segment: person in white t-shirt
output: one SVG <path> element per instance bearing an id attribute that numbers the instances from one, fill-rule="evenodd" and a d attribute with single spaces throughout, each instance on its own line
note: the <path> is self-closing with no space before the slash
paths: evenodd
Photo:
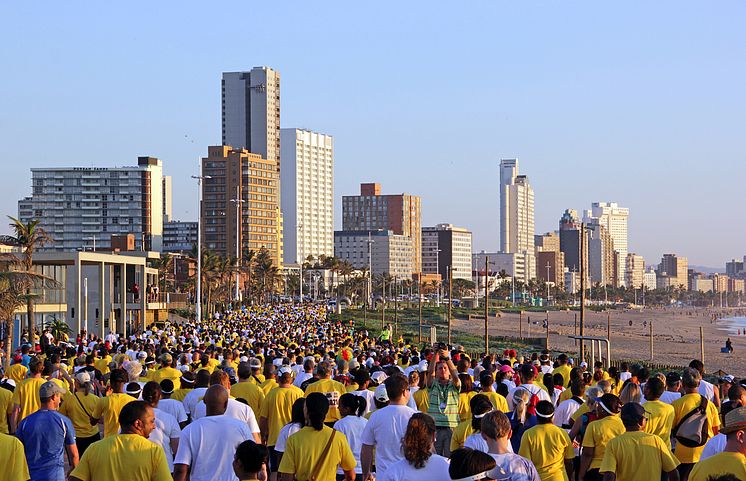
<path id="1" fill-rule="evenodd" d="M 698 393 L 706 398 L 718 408 L 720 407 L 720 397 L 719 390 L 711 383 L 704 380 L 704 375 L 705 375 L 703 362 L 695 359 L 689 363 L 689 367 L 698 370 L 702 378 L 699 385 Z"/>
<path id="2" fill-rule="evenodd" d="M 291 409 L 291 421 L 280 429 L 274 449 L 276 453 L 278 466 L 285 451 L 288 438 L 293 434 L 301 430 L 305 425 L 305 416 L 304 412 L 305 398 L 296 399 Z"/>
<path id="3" fill-rule="evenodd" d="M 237 446 L 247 439 L 252 439 L 252 434 L 246 424 L 225 415 L 228 405 L 229 393 L 222 385 L 214 385 L 207 389 L 204 399 L 206 406 L 206 416 L 196 420 L 185 428 L 182 432 L 179 448 L 174 461 L 174 481 L 186 481 L 187 477 L 191 481 L 236 481 L 232 465 Z"/>
<path id="4" fill-rule="evenodd" d="M 361 440 L 362 433 L 368 421 L 363 415 L 366 413 L 367 401 L 363 397 L 350 393 L 345 393 L 339 399 L 339 405 L 338 407 L 341 418 L 334 424 L 333 428 L 345 435 L 356 462 L 355 472 L 357 476 L 362 474 L 362 469 L 360 461 L 360 453 L 362 445 Z M 343 475 L 344 471 L 338 466 L 337 475 Z"/>
<path id="5" fill-rule="evenodd" d="M 376 476 L 380 478 L 389 466 L 402 459 L 401 442 L 406 430 L 408 421 L 416 412 L 407 406 L 410 396 L 407 379 L 402 375 L 395 375 L 385 380 L 385 388 L 391 404 L 372 413 L 361 437 L 362 445 L 360 458 L 362 467 L 363 479 L 368 479 L 370 474 L 374 447 L 375 451 Z"/>
<path id="6" fill-rule="evenodd" d="M 162 397 L 158 405 L 159 409 L 172 415 L 176 420 L 182 429 L 186 426 L 188 419 L 183 403 L 180 401 L 169 398 L 174 393 L 174 385 L 172 380 L 168 379 L 165 379 L 160 382 L 162 393 Z"/>
<path id="7" fill-rule="evenodd" d="M 430 415 L 423 413 L 414 413 L 409 420 L 404 437 L 400 443 L 403 459 L 388 465 L 383 473 L 376 477 L 376 481 L 405 481 L 416 480 L 439 481 L 451 481 L 448 472 L 449 463 L 448 459 L 434 453 L 434 444 L 436 433 L 435 421 Z"/>
<path id="8" fill-rule="evenodd" d="M 511 423 L 505 414 L 499 411 L 492 411 L 483 417 L 481 423 L 481 435 L 484 439 L 488 447 L 488 454 L 493 457 L 496 462 L 496 467 L 487 475 L 491 478 L 509 481 L 540 481 L 538 473 L 533 463 L 527 459 L 512 452 L 510 439 L 512 434 Z"/>
<path id="9" fill-rule="evenodd" d="M 185 411 L 190 418 L 194 420 L 194 414 L 196 406 L 205 394 L 209 385 L 210 377 L 210 373 L 206 370 L 202 369 L 197 372 L 195 379 L 195 387 L 191 391 L 187 393 L 183 401 Z"/>
<path id="10" fill-rule="evenodd" d="M 224 414 L 246 424 L 251 431 L 253 440 L 257 443 L 261 443 L 260 429 L 254 413 L 250 406 L 230 397 Z M 215 370 L 210 377 L 210 385 L 221 385 L 230 393 L 230 382 L 228 374 L 221 370 Z M 203 399 L 197 403 L 195 410 L 193 414 L 193 419 L 199 419 L 207 416 L 206 401 Z"/>
<path id="11" fill-rule="evenodd" d="M 181 430 L 175 417 L 159 408 L 162 394 L 162 390 L 159 384 L 153 380 L 145 384 L 142 393 L 143 400 L 152 407 L 155 417 L 155 428 L 147 439 L 159 445 L 163 448 L 170 471 L 173 473 L 174 469 L 173 459 L 175 454 L 178 450 L 179 442 L 181 434 Z"/>
<path id="12" fill-rule="evenodd" d="M 365 415 L 375 410 L 374 399 L 374 393 L 368 389 L 370 382 L 370 375 L 367 369 L 359 369 L 355 371 L 354 379 L 358 386 L 357 390 L 350 392 L 353 394 L 364 398 L 366 402 Z"/>
<path id="13" fill-rule="evenodd" d="M 306 358 L 303 363 L 303 371 L 298 373 L 297 374 L 293 385 L 301 389 L 301 385 L 307 380 L 313 377 L 313 372 L 315 367 L 315 363 L 313 358 Z"/>
<path id="14" fill-rule="evenodd" d="M 681 398 L 681 376 L 676 372 L 669 372 L 666 376 L 666 391 L 660 396 L 659 400 L 668 404 L 672 404 L 675 400 Z"/>
<path id="15" fill-rule="evenodd" d="M 550 402 L 552 401 L 548 393 L 543 389 L 535 384 L 534 381 L 538 373 L 536 367 L 530 364 L 524 364 L 520 366 L 519 374 L 522 384 L 511 390 L 507 398 L 508 406 L 512 411 L 514 409 L 513 396 L 514 392 L 518 389 L 526 389 L 532 396 L 536 396 L 539 400 L 536 402 L 544 400 Z M 534 405 L 537 403 L 531 403 Z"/>

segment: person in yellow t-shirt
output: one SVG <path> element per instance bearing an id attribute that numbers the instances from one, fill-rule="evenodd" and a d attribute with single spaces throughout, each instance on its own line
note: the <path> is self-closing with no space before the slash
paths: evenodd
<path id="1" fill-rule="evenodd" d="M 165 353 L 160 357 L 161 367 L 153 373 L 151 379 L 159 383 L 165 379 L 170 379 L 174 384 L 174 389 L 176 390 L 180 388 L 180 381 L 182 372 L 172 367 L 173 361 L 171 354 Z"/>
<path id="2" fill-rule="evenodd" d="M 79 455 L 82 456 L 88 447 L 93 443 L 101 439 L 99 430 L 97 425 L 91 425 L 91 417 L 100 399 L 92 392 L 92 381 L 90 373 L 86 371 L 79 371 L 75 377 L 75 387 L 73 391 L 66 392 L 63 398 L 63 402 L 58 410 L 62 414 L 66 416 L 72 421 L 75 432 L 75 440 Z"/>
<path id="3" fill-rule="evenodd" d="M 559 373 L 563 376 L 563 379 L 565 383 L 564 387 L 567 388 L 571 380 L 570 373 L 572 367 L 568 363 L 568 356 L 564 353 L 557 356 L 557 361 L 559 365 L 552 371 L 552 375 Z"/>
<path id="4" fill-rule="evenodd" d="M 665 384 L 657 377 L 653 377 L 645 384 L 644 391 L 646 402 L 642 404 L 643 408 L 648 412 L 648 420 L 644 431 L 659 436 L 670 448 L 671 444 L 671 433 L 675 416 L 674 407 L 659 400 L 665 389 Z"/>
<path id="5" fill-rule="evenodd" d="M 128 379 L 128 373 L 122 369 L 115 369 L 111 371 L 110 380 L 111 393 L 104 397 L 99 399 L 92 414 L 92 423 L 97 424 L 103 417 L 104 427 L 104 437 L 108 437 L 116 435 L 120 430 L 119 417 L 120 413 L 124 406 L 136 400 L 131 396 L 123 392 Z"/>
<path id="6" fill-rule="evenodd" d="M 481 393 L 474 395 L 470 401 L 470 405 L 471 419 L 463 421 L 454 429 L 449 448 L 451 452 L 464 447 L 467 438 L 473 434 L 478 434 L 481 430 L 481 421 L 485 414 L 493 410 L 494 408 L 488 397 Z"/>
<path id="7" fill-rule="evenodd" d="M 171 395 L 171 399 L 183 402 L 188 393 L 192 391 L 194 387 L 196 377 L 195 372 L 187 371 L 182 373 L 180 380 L 180 389 L 174 389 L 174 393 Z"/>
<path id="8" fill-rule="evenodd" d="M 325 423 L 333 423 L 337 421 L 341 418 L 339 413 L 338 406 L 339 397 L 346 392 L 344 385 L 331 379 L 331 367 L 329 363 L 325 361 L 317 364 L 316 371 L 320 379 L 308 385 L 305 392 L 307 396 L 313 392 L 322 393 L 329 401 L 329 410 L 328 408 Z"/>
<path id="9" fill-rule="evenodd" d="M 248 381 L 253 383 L 257 385 L 261 385 L 265 380 L 265 376 L 261 373 L 262 367 L 262 363 L 260 359 L 256 358 L 252 358 L 249 360 L 249 364 L 251 371 Z"/>
<path id="10" fill-rule="evenodd" d="M 319 472 L 315 479 L 324 480 L 335 480 L 338 465 L 342 469 L 346 480 L 354 480 L 356 462 L 346 437 L 343 433 L 334 430 L 324 424 L 330 406 L 327 396 L 319 392 L 311 392 L 307 397 L 305 402 L 306 426 L 288 438 L 285 451 L 279 466 L 279 481 L 308 481 L 314 471 Z M 331 439 L 329 451 L 324 456 L 324 451 Z"/>
<path id="11" fill-rule="evenodd" d="M 0 387 L 0 433 L 9 434 L 9 423 L 13 410 L 13 392 L 4 387 Z M 13 386 L 8 381 L 15 383 L 11 380 L 4 381 L 10 386 Z"/>
<path id="12" fill-rule="evenodd" d="M 261 409 L 258 420 L 263 441 L 265 439 L 268 447 L 272 448 L 276 443 L 279 432 L 285 424 L 289 423 L 292 417 L 292 406 L 297 399 L 305 397 L 302 390 L 293 385 L 292 369 L 288 366 L 282 366 L 278 371 L 278 378 L 279 386 L 271 390 L 261 405 Z"/>
<path id="13" fill-rule="evenodd" d="M 23 359 L 21 355 L 16 355 L 13 359 L 13 364 L 7 369 L 6 377 L 13 380 L 17 385 L 26 379 L 29 371 L 27 367 L 22 364 Z"/>
<path id="14" fill-rule="evenodd" d="M 260 444 L 257 444 L 250 440 L 241 443 L 236 449 L 233 464 L 234 474 L 242 481 L 258 481 L 259 478 L 268 479 L 266 468 L 268 460 L 268 451 L 266 447 Z"/>
<path id="15" fill-rule="evenodd" d="M 249 378 L 251 375 L 251 369 L 248 363 L 242 361 L 238 366 L 238 372 L 239 382 L 231 386 L 231 396 L 237 399 L 241 398 L 248 402 L 254 413 L 261 413 L 261 405 L 265 398 L 264 391 L 256 384 L 249 382 Z"/>
<path id="16" fill-rule="evenodd" d="M 24 446 L 18 438 L 8 435 L 4 433 L 0 433 L 0 464 L 3 474 L 2 479 L 6 481 L 28 481 L 30 476 L 24 450 Z"/>
<path id="17" fill-rule="evenodd" d="M 106 348 L 102 348 L 99 352 L 100 358 L 95 361 L 94 364 L 95 368 L 99 370 L 103 376 L 110 373 L 109 365 L 112 361 L 112 357 L 109 354 Z"/>
<path id="18" fill-rule="evenodd" d="M 648 481 L 661 479 L 661 473 L 667 473 L 669 481 L 679 480 L 677 469 L 679 463 L 668 446 L 657 436 L 644 431 L 647 420 L 647 413 L 639 403 L 627 403 L 622 407 L 620 416 L 626 430 L 624 434 L 620 435 L 608 442 L 599 472 L 604 476 L 604 481 Z"/>
<path id="19" fill-rule="evenodd" d="M 11 415 L 9 430 L 14 434 L 19 422 L 29 415 L 37 411 L 40 407 L 39 387 L 47 381 L 41 376 L 43 369 L 43 364 L 38 358 L 33 357 L 29 364 L 30 377 L 17 385 L 13 393 L 13 411 Z"/>
<path id="20" fill-rule="evenodd" d="M 81 459 L 78 465 L 70 474 L 70 481 L 91 481 L 100 479 L 110 481 L 173 481 L 163 448 L 147 439 L 155 427 L 155 416 L 152 408 L 143 401 L 133 400 L 122 408 L 119 419 L 121 423 L 122 434 L 115 433 L 91 445 Z"/>
<path id="21" fill-rule="evenodd" d="M 260 387 L 266 396 L 272 389 L 278 386 L 276 379 L 276 367 L 271 364 L 265 364 L 265 381 L 260 384 Z"/>
<path id="22" fill-rule="evenodd" d="M 575 456 L 573 445 L 566 431 L 552 424 L 554 407 L 550 401 L 540 401 L 536 406 L 537 424 L 524 432 L 518 454 L 532 462 L 536 468 L 542 481 L 568 481 L 573 478 L 573 460 Z"/>
<path id="23" fill-rule="evenodd" d="M 461 372 L 458 376 L 461 382 L 461 384 L 458 402 L 458 407 L 459 421 L 467 421 L 471 420 L 471 416 L 470 401 L 477 393 L 474 391 L 472 378 L 467 374 Z"/>
<path id="24" fill-rule="evenodd" d="M 603 476 L 599 472 L 604 456 L 606 445 L 611 440 L 625 432 L 624 426 L 618 415 L 620 411 L 620 405 L 619 398 L 613 394 L 607 393 L 596 401 L 596 420 L 588 424 L 586 431 L 583 437 L 581 460 L 579 470 L 579 478 L 588 481 L 601 481 Z"/>
<path id="25" fill-rule="evenodd" d="M 683 373 L 682 378 L 682 383 L 685 394 L 680 398 L 673 401 L 672 405 L 674 409 L 674 419 L 673 424 L 674 428 L 679 425 L 683 417 L 691 412 L 699 406 L 704 398 L 698 393 L 698 389 L 701 379 L 701 375 L 698 370 L 691 368 L 686 368 Z M 704 448 L 704 444 L 699 447 L 687 447 L 678 442 L 674 452 L 681 464 L 678 467 L 680 478 L 686 479 L 694 466 L 700 459 L 701 454 Z M 708 421 L 708 436 L 706 441 L 713 437 L 719 431 L 720 421 L 717 408 L 712 402 L 706 402 L 706 409 Z"/>
<path id="26" fill-rule="evenodd" d="M 721 475 L 731 475 L 740 480 L 746 480 L 746 407 L 739 407 L 729 412 L 725 415 L 723 427 L 721 432 L 726 435 L 726 444 L 723 451 L 697 463 L 694 467 L 689 477 L 689 481 L 707 481 Z"/>
<path id="27" fill-rule="evenodd" d="M 508 406 L 507 401 L 504 397 L 493 390 L 494 378 L 492 374 L 484 370 L 480 375 L 481 393 L 488 397 L 495 409 L 504 412 L 509 412 L 510 410 Z"/>

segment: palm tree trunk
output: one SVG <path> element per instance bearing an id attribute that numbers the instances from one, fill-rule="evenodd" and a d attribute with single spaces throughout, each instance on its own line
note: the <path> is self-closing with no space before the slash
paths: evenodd
<path id="1" fill-rule="evenodd" d="M 10 365 L 12 353 L 12 345 L 14 337 L 14 323 L 12 318 L 6 321 L 6 330 L 7 335 L 6 337 L 5 356 L 4 369 L 6 373 Z"/>
<path id="2" fill-rule="evenodd" d="M 30 296 L 30 289 L 26 289 L 26 294 L 29 296 L 27 300 L 27 320 L 28 336 L 28 340 L 33 349 L 34 343 L 34 303 Z"/>

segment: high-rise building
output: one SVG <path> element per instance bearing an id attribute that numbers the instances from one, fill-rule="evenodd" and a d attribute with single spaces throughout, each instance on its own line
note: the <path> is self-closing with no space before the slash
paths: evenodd
<path id="1" fill-rule="evenodd" d="M 437 224 L 435 227 L 422 227 L 422 274 L 440 274 L 443 279 L 447 279 L 448 268 L 452 271 L 453 279 L 459 279 L 472 280 L 472 233 L 464 228 L 455 227 L 451 224 Z"/>
<path id="2" fill-rule="evenodd" d="M 334 231 L 334 237 L 335 247 L 334 254 L 338 259 L 348 261 L 357 269 L 365 268 L 371 265 L 371 272 L 374 277 L 385 273 L 400 280 L 411 279 L 414 271 L 412 266 L 413 254 L 413 237 L 395 234 L 392 230 L 383 230 L 371 231 Z"/>
<path id="3" fill-rule="evenodd" d="M 270 162 L 274 162 L 279 170 L 280 164 L 280 74 L 269 67 L 254 67 L 250 72 L 225 72 L 222 76 L 222 144 L 238 150 L 244 149 L 255 154 Z"/>
<path id="4" fill-rule="evenodd" d="M 40 249 L 46 251 L 72 251 L 80 249 L 92 249 L 95 243 L 96 249 L 107 250 L 111 248 L 111 235 L 116 234 L 134 234 L 137 248 L 146 250 L 160 251 L 162 247 L 164 209 L 163 204 L 163 174 L 161 161 L 152 157 L 138 157 L 138 166 L 105 168 L 90 167 L 32 168 L 32 196 L 19 201 L 19 217 L 24 223 L 36 218 L 54 241 Z"/>
<path id="5" fill-rule="evenodd" d="M 628 253 L 625 260 L 625 286 L 637 289 L 642 288 L 644 284 L 645 264 L 643 256 L 638 255 L 634 253 Z"/>
<path id="6" fill-rule="evenodd" d="M 686 290 L 688 284 L 688 261 L 686 257 L 677 256 L 676 254 L 664 254 L 658 269 L 658 284 L 677 288 L 683 285 Z M 666 277 L 670 278 L 667 282 L 661 280 L 662 277 Z"/>
<path id="7" fill-rule="evenodd" d="M 590 281 L 594 284 L 598 283 L 603 286 L 609 285 L 615 286 L 617 281 L 616 274 L 616 268 L 614 244 L 610 234 L 606 228 L 596 221 L 592 221 L 587 227 L 588 265 L 588 270 Z"/>
<path id="8" fill-rule="evenodd" d="M 535 235 L 534 240 L 536 252 L 557 252 L 561 251 L 559 234 L 556 232 L 548 232 L 542 235 Z"/>
<path id="9" fill-rule="evenodd" d="M 344 231 L 360 231 L 391 230 L 394 234 L 407 236 L 412 238 L 413 248 L 412 273 L 421 273 L 422 242 L 421 237 L 421 201 L 419 196 L 406 194 L 381 195 L 381 188 L 379 183 L 363 183 L 361 187 L 361 194 L 357 196 L 343 196 L 342 203 L 342 219 Z"/>
<path id="10" fill-rule="evenodd" d="M 595 220 L 608 231 L 614 244 L 614 248 L 619 254 L 620 261 L 616 271 L 616 279 L 613 285 L 623 286 L 625 282 L 625 268 L 624 264 L 628 251 L 628 226 L 629 208 L 620 207 L 617 203 L 597 202 L 592 204 L 591 209 L 585 212 L 584 222 L 589 223 Z"/>
<path id="11" fill-rule="evenodd" d="M 300 129 L 281 129 L 281 149 L 283 153 L 281 163 L 281 201 L 283 216 L 283 226 L 284 260 L 289 263 L 298 263 L 310 255 L 317 257 L 321 255 L 334 256 L 334 213 L 333 200 L 334 144 L 331 136 Z"/>
<path id="12" fill-rule="evenodd" d="M 179 252 L 190 251 L 197 246 L 197 240 L 198 222 L 171 221 L 164 224 L 163 248 L 163 252 Z"/>
<path id="13" fill-rule="evenodd" d="M 645 289 L 649 290 L 653 290 L 657 288 L 657 275 L 655 271 L 651 266 L 645 270 L 643 278 L 643 284 Z"/>
<path id="14" fill-rule="evenodd" d="M 548 250 L 546 251 L 540 251 L 536 253 L 536 267 L 537 279 L 542 282 L 549 282 L 555 285 L 561 285 L 564 281 L 565 274 L 564 271 L 564 254 L 560 251 L 554 251 Z"/>
<path id="15" fill-rule="evenodd" d="M 726 262 L 725 266 L 726 270 L 726 275 L 732 277 L 736 277 L 742 275 L 745 271 L 744 267 L 746 260 L 746 255 L 743 261 L 737 261 L 733 258 L 730 262 Z"/>
<path id="16" fill-rule="evenodd" d="M 500 165 L 500 202 L 501 214 L 500 221 L 501 243 L 501 251 L 507 253 L 522 253 L 527 251 L 534 253 L 534 193 L 527 176 L 518 174 L 518 159 L 502 159 Z"/>
<path id="17" fill-rule="evenodd" d="M 564 262 L 569 271 L 578 273 L 578 277 L 581 270 L 580 254 L 581 248 L 581 222 L 577 211 L 573 209 L 566 209 L 563 214 L 559 222 L 560 249 L 564 256 Z M 586 243 L 583 257 L 586 275 L 586 283 L 588 280 L 588 246 Z"/>
<path id="18" fill-rule="evenodd" d="M 172 217 L 172 180 L 171 176 L 163 176 L 162 196 L 163 214 L 163 222 L 164 224 L 171 221 Z"/>
<path id="19" fill-rule="evenodd" d="M 202 181 L 203 200 L 201 210 L 201 224 L 203 239 L 203 248 L 214 251 L 222 256 L 235 256 L 237 243 L 241 252 L 248 250 L 257 252 L 264 247 L 268 250 L 275 266 L 282 267 L 282 232 L 279 202 L 279 177 L 274 162 L 243 149 L 234 149 L 230 146 L 209 146 L 208 157 L 202 158 L 202 175 L 209 177 Z M 239 228 L 237 233 L 237 212 L 240 217 Z"/>

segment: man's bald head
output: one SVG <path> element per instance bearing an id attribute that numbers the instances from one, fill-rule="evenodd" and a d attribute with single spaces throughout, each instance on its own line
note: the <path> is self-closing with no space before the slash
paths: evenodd
<path id="1" fill-rule="evenodd" d="M 203 399 L 206 407 L 206 415 L 209 416 L 221 415 L 225 413 L 228 404 L 229 394 L 227 390 L 220 384 L 215 384 L 208 388 Z"/>

